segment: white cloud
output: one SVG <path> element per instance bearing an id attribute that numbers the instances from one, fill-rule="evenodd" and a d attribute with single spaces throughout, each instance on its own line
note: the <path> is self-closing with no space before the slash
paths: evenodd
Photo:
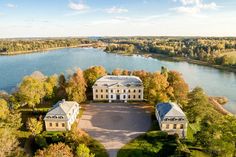
<path id="1" fill-rule="evenodd" d="M 123 8 L 119 8 L 114 6 L 114 7 L 106 9 L 105 10 L 106 12 L 111 14 L 118 13 L 124 13 L 128 12 L 128 9 Z"/>
<path id="2" fill-rule="evenodd" d="M 88 6 L 81 2 L 75 2 L 71 1 L 68 6 L 70 9 L 77 11 L 84 11 L 89 9 L 89 6 Z"/>
<path id="3" fill-rule="evenodd" d="M 121 21 L 126 21 L 131 19 L 128 17 L 118 16 L 113 18 L 116 20 Z"/>
<path id="4" fill-rule="evenodd" d="M 16 5 L 11 3 L 7 3 L 6 6 L 9 8 L 16 8 L 17 6 Z"/>
<path id="5" fill-rule="evenodd" d="M 180 7 L 179 7 L 171 9 L 171 10 L 175 10 L 177 13 L 192 14 L 196 14 L 200 12 L 202 10 L 200 8 L 196 7 L 188 7 L 182 6 Z"/>
<path id="6" fill-rule="evenodd" d="M 203 0 L 172 0 L 175 2 L 179 1 L 179 2 L 183 5 L 175 8 L 171 8 L 170 10 L 173 10 L 177 12 L 178 13 L 182 13 L 186 14 L 195 15 L 199 13 L 201 13 L 201 11 L 206 10 L 214 10 L 218 8 L 219 7 L 215 2 L 207 3 L 203 2 Z"/>
<path id="7" fill-rule="evenodd" d="M 201 0 L 180 0 L 180 2 L 184 5 L 196 4 L 200 4 L 201 2 Z"/>

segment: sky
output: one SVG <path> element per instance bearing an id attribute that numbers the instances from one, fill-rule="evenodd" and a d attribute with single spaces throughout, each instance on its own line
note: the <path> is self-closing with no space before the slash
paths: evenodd
<path id="1" fill-rule="evenodd" d="M 106 36 L 236 36 L 236 0 L 0 0 L 0 38 L 31 37 L 69 37 Z"/>

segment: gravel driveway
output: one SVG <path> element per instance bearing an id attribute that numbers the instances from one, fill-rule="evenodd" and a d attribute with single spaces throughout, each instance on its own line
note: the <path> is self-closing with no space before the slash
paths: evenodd
<path id="1" fill-rule="evenodd" d="M 82 117 L 81 118 L 79 123 L 79 127 L 84 130 L 90 135 L 94 138 L 102 143 L 105 147 L 110 157 L 116 157 L 118 150 L 132 139 L 145 132 L 150 128 L 151 121 L 150 112 L 147 110 L 143 109 L 141 105 L 128 104 L 120 103 L 93 103 L 87 105 Z"/>

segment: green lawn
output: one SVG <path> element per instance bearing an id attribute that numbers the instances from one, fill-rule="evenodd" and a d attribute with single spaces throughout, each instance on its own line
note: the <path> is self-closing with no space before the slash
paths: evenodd
<path id="1" fill-rule="evenodd" d="M 118 155 L 118 157 L 155 157 L 159 156 L 161 157 L 173 155 L 177 146 L 177 144 L 174 136 L 169 136 L 164 132 L 160 131 L 156 119 L 155 121 L 155 116 L 152 116 L 153 122 L 153 124 L 150 130 L 144 134 L 131 141 L 119 150 Z"/>

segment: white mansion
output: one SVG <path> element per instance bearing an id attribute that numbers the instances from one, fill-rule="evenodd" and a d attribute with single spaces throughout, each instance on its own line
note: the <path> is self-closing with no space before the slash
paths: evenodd
<path id="1" fill-rule="evenodd" d="M 46 115 L 44 119 L 47 132 L 48 131 L 63 131 L 70 130 L 72 125 L 76 119 L 77 115 L 79 112 L 79 108 L 80 108 L 78 103 L 73 101 L 65 101 L 63 98 L 63 100 L 56 103 L 53 107 Z"/>
<path id="2" fill-rule="evenodd" d="M 160 103 L 156 105 L 156 112 L 155 110 L 156 117 L 159 123 L 160 129 L 163 131 L 167 132 L 167 133 L 172 135 L 174 134 L 178 134 L 180 138 L 185 138 L 187 135 L 187 131 L 188 121 L 186 116 L 179 106 L 177 104 L 173 103 Z"/>
<path id="3" fill-rule="evenodd" d="M 121 101 L 125 102 L 130 101 L 139 101 L 143 100 L 143 84 L 140 78 L 135 76 L 122 76 L 106 75 L 108 76 L 104 76 L 97 80 L 93 86 L 93 100 L 98 101 L 110 101 L 108 102 L 117 101 Z"/>

